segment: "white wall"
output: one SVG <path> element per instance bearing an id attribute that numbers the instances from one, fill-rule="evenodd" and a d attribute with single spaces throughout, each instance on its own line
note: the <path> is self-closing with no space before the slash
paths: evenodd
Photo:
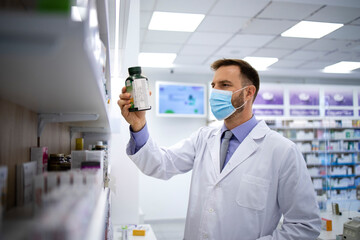
<path id="1" fill-rule="evenodd" d="M 125 47 L 125 49 L 119 49 L 119 57 L 118 61 L 114 61 L 114 53 L 111 59 L 112 68 L 121 66 L 119 75 L 113 75 L 111 84 L 112 88 L 112 97 L 110 113 L 111 129 L 112 130 L 110 152 L 109 151 L 111 166 L 110 184 L 112 191 L 112 199 L 111 216 L 113 224 L 131 224 L 138 223 L 139 219 L 139 172 L 137 168 L 125 153 L 126 145 L 129 138 L 129 130 L 128 125 L 121 115 L 120 110 L 117 104 L 119 94 L 121 93 L 121 89 L 124 85 L 125 80 L 123 76 L 127 76 L 127 67 L 137 65 L 139 48 L 139 28 L 133 26 L 139 26 L 139 19 L 140 13 L 139 0 L 128 1 L 129 4 L 128 25 L 127 31 L 121 33 L 127 36 L 120 36 L 121 40 L 125 38 L 125 44 L 118 47 Z M 112 71 L 112 74 L 116 74 L 118 71 Z M 123 4 L 126 1 L 119 1 Z M 113 66 L 117 63 L 120 66 Z M 112 53 L 115 51 L 112 48 Z"/>
<path id="2" fill-rule="evenodd" d="M 140 206 L 145 215 L 145 220 L 174 219 L 185 218 L 187 209 L 189 194 L 191 176 L 191 172 L 176 176 L 166 181 L 153 178 L 140 173 L 139 190 Z M 202 126 L 206 125 L 206 118 L 176 118 L 160 117 L 156 116 L 155 95 L 156 97 L 155 81 L 171 81 L 197 83 L 205 83 L 207 79 L 200 79 L 196 76 L 192 75 L 186 76 L 179 76 L 175 74 L 159 75 L 153 74 L 147 75 L 146 69 L 142 71 L 149 79 L 150 89 L 152 92 L 152 109 L 147 112 L 147 120 L 150 134 L 160 146 L 170 146 L 185 138 Z"/>

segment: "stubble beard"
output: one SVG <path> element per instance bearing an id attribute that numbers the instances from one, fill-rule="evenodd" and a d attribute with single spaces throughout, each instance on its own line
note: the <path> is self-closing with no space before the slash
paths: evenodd
<path id="1" fill-rule="evenodd" d="M 242 105 L 244 104 L 245 100 L 243 100 L 244 98 L 244 93 L 242 90 L 239 95 L 235 100 L 233 105 L 235 108 L 241 106 L 242 106 L 239 110 L 238 108 L 232 115 L 227 118 L 227 120 L 229 120 L 233 119 L 238 118 L 240 117 L 242 112 L 243 112 L 245 105 L 243 106 Z"/>

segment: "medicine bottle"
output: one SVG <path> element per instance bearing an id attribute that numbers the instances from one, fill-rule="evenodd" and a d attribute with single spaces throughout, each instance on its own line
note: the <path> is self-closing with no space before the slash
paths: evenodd
<path id="1" fill-rule="evenodd" d="M 130 93 L 131 95 L 130 101 L 131 105 L 129 109 L 130 112 L 149 110 L 151 109 L 150 102 L 149 94 L 148 79 L 144 76 L 141 75 L 141 68 L 140 66 L 137 66 L 128 68 L 129 76 L 126 80 L 125 83 L 126 88 L 126 92 Z"/>

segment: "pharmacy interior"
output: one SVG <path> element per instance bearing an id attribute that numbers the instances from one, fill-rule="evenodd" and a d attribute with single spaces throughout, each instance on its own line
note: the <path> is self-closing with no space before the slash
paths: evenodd
<path id="1" fill-rule="evenodd" d="M 117 101 L 128 76 L 128 67 L 140 66 L 152 94 L 146 115 L 150 134 L 159 145 L 168 147 L 187 137 L 202 126 L 218 126 L 223 124 L 213 116 L 208 102 L 213 74 L 209 66 L 218 58 L 266 57 L 268 66 L 264 68 L 264 63 L 257 64 L 254 58 L 246 58 L 259 72 L 262 85 L 252 108 L 257 120 L 265 120 L 269 127 L 295 143 L 303 155 L 323 218 L 332 219 L 335 205 L 339 212 L 360 214 L 360 85 L 359 62 L 360 5 L 355 1 L 337 3 L 289 0 L 269 1 L 213 0 L 209 1 L 117 0 L 106 1 L 96 0 L 59 1 L 38 0 L 34 1 L 0 1 L 0 84 L 0 239 L 117 239 L 125 233 L 145 235 L 142 239 L 164 239 L 151 228 L 157 223 L 183 221 L 186 217 L 191 179 L 191 172 L 174 177 L 166 182 L 143 175 L 126 154 L 126 146 L 130 137 L 128 124 L 121 115 Z M 152 17 L 162 17 L 161 12 L 190 13 L 196 17 L 190 21 L 198 24 L 191 30 L 156 29 L 151 23 Z M 336 23 L 332 32 L 316 38 L 283 35 L 284 31 L 302 21 Z M 325 68 L 341 61 L 355 64 L 352 69 L 341 73 Z M 334 235 L 328 236 L 325 229 L 318 239 L 335 239 Z M 171 63 L 161 62 L 169 56 Z"/>

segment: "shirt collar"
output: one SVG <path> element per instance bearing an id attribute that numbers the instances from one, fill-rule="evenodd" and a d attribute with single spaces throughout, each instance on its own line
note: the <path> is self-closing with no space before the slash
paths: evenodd
<path id="1" fill-rule="evenodd" d="M 242 142 L 251 131 L 257 124 L 258 122 L 254 114 L 251 119 L 240 125 L 231 130 L 231 131 L 233 134 L 233 136 L 235 136 L 239 142 Z M 222 135 L 224 131 L 228 130 L 225 125 L 222 126 L 221 133 Z"/>

